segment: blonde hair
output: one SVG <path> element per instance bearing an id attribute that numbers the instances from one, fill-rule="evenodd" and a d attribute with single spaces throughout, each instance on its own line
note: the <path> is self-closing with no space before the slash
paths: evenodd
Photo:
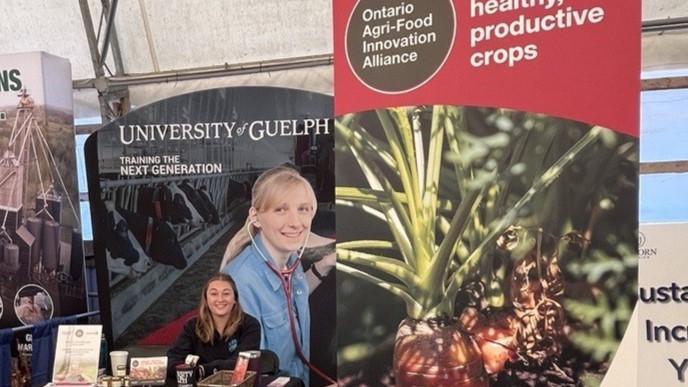
<path id="1" fill-rule="evenodd" d="M 317 200 L 311 184 L 294 169 L 286 166 L 279 166 L 268 170 L 264 172 L 259 176 L 254 185 L 252 191 L 252 199 L 251 206 L 258 212 L 268 210 L 275 207 L 283 195 L 284 190 L 300 185 L 304 187 L 312 198 L 313 204 L 313 215 L 317 208 Z M 234 236 L 229 242 L 226 248 L 220 267 L 220 271 L 245 248 L 250 242 L 249 228 L 252 235 L 254 235 L 258 232 L 249 214 L 244 225 Z"/>
<path id="2" fill-rule="evenodd" d="M 199 312 L 195 328 L 195 332 L 202 342 L 213 344 L 214 339 L 215 326 L 211 311 L 208 306 L 207 297 L 207 293 L 210 283 L 214 281 L 223 281 L 229 283 L 234 293 L 235 305 L 230 313 L 229 320 L 221 335 L 222 339 L 226 339 L 230 337 L 235 333 L 242 321 L 244 314 L 239 302 L 239 296 L 236 284 L 230 275 L 222 273 L 216 273 L 208 279 L 204 286 L 199 304 Z"/>

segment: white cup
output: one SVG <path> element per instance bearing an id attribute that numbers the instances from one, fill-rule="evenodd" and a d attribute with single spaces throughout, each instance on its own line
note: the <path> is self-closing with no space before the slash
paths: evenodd
<path id="1" fill-rule="evenodd" d="M 112 375 L 116 377 L 121 377 L 126 376 L 126 368 L 128 356 L 128 351 L 111 351 L 110 354 Z"/>

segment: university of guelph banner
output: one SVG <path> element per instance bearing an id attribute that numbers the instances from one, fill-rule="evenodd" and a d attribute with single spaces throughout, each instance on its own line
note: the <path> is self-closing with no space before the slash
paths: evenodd
<path id="1" fill-rule="evenodd" d="M 341 386 L 392 385 L 402 386 L 635 385 L 635 366 L 635 350 L 622 344 L 637 297 L 637 233 L 640 18 L 640 1 L 558 0 L 432 0 L 347 0 L 334 2 L 336 176 L 338 284 L 338 375 Z"/>
<path id="2" fill-rule="evenodd" d="M 245 228 L 254 182 L 265 170 L 280 166 L 295 168 L 311 184 L 319 204 L 311 226 L 312 232 L 326 238 L 334 238 L 334 144 L 332 132 L 332 96 L 300 90 L 270 87 L 236 87 L 204 90 L 165 99 L 137 109 L 101 128 L 88 139 L 85 146 L 101 311 L 104 331 L 116 349 L 153 345 L 171 347 L 187 321 L 197 315 L 204 283 L 220 270 L 224 252 L 230 239 Z M 330 373 L 335 370 L 335 283 L 333 275 L 309 296 L 312 319 L 310 337 L 311 359 Z M 238 286 L 239 299 L 248 307 L 252 288 Z M 306 268 L 323 257 L 305 250 L 302 261 Z M 281 297 L 285 319 L 287 301 Z"/>

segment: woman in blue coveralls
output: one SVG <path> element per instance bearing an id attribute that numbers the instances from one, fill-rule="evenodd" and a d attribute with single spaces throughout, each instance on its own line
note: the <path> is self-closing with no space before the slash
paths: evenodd
<path id="1" fill-rule="evenodd" d="M 335 255 L 331 254 L 313 264 L 305 274 L 300 262 L 300 255 L 307 244 L 311 245 L 316 238 L 322 243 L 323 238 L 311 234 L 311 223 L 316 212 L 317 200 L 310 184 L 294 169 L 287 167 L 277 167 L 264 172 L 255 182 L 252 193 L 252 201 L 246 224 L 229 242 L 220 269 L 234 278 L 242 295 L 242 305 L 245 311 L 259 320 L 262 332 L 261 348 L 271 350 L 279 356 L 280 369 L 303 380 L 309 386 L 309 366 L 304 362 L 309 360 L 310 346 L 310 317 L 308 296 L 335 265 Z M 291 298 L 291 307 L 287 302 L 287 297 Z"/>

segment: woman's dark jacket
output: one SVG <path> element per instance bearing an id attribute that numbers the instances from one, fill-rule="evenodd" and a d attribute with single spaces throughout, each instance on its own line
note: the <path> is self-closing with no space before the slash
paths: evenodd
<path id="1" fill-rule="evenodd" d="M 190 319 L 184 326 L 182 331 L 171 348 L 167 351 L 168 363 L 168 375 L 174 375 L 176 365 L 184 363 L 187 355 L 192 354 L 200 357 L 198 364 L 203 366 L 205 370 L 205 375 L 209 375 L 219 370 L 233 370 L 240 351 L 259 350 L 261 337 L 260 324 L 254 317 L 244 313 L 243 320 L 234 334 L 226 339 L 222 339 L 216 330 L 212 344 L 202 342 L 195 332 L 197 317 Z"/>

